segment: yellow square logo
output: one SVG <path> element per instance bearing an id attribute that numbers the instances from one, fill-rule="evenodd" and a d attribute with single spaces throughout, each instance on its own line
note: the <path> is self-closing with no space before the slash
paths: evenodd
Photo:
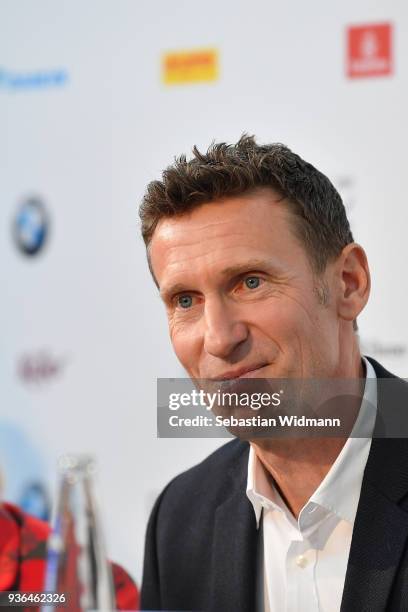
<path id="1" fill-rule="evenodd" d="M 172 85 L 205 82 L 212 82 L 217 80 L 219 76 L 219 65 L 218 50 L 211 48 L 205 48 L 186 51 L 170 52 L 163 54 L 162 63 L 162 76 L 163 82 L 167 85 Z"/>

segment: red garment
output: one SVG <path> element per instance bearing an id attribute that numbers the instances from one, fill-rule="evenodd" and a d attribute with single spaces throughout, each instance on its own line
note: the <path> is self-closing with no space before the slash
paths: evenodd
<path id="1" fill-rule="evenodd" d="M 40 592 L 44 590 L 46 562 L 46 546 L 51 527 L 46 523 L 23 512 L 17 507 L 8 503 L 1 503 L 0 508 L 0 591 L 18 591 L 27 592 L 31 591 Z M 117 610 L 139 610 L 139 594 L 136 585 L 124 569 L 112 562 L 111 566 L 113 578 Z M 28 608 L 32 612 L 34 607 Z"/>

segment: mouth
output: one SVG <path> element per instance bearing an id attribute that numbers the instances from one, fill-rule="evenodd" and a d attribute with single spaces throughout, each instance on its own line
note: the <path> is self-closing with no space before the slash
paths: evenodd
<path id="1" fill-rule="evenodd" d="M 225 372 L 221 375 L 215 377 L 211 380 L 218 381 L 223 381 L 259 377 L 259 372 L 269 364 L 266 363 L 262 363 L 249 366 L 243 367 Z"/>

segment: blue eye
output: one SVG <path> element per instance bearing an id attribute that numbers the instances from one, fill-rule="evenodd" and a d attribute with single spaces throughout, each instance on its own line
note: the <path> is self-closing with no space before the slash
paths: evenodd
<path id="1" fill-rule="evenodd" d="M 192 305 L 192 297 L 188 295 L 183 295 L 178 298 L 178 303 L 180 307 L 186 309 L 191 307 Z"/>
<path id="2" fill-rule="evenodd" d="M 256 289 L 260 284 L 260 279 L 259 277 L 251 276 L 252 277 L 247 277 L 245 280 L 245 285 L 250 289 Z"/>

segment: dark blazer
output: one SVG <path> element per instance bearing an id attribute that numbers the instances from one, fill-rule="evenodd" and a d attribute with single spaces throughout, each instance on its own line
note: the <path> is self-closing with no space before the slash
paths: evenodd
<path id="1" fill-rule="evenodd" d="M 175 478 L 164 490 L 154 506 L 147 529 L 141 600 L 142 610 L 162 610 L 226 612 L 256 612 L 256 593 L 257 553 L 259 538 L 253 508 L 246 495 L 246 486 L 249 443 L 234 440 L 219 449 L 198 465 Z M 364 474 L 360 498 L 354 527 L 340 612 L 359 612 L 408 611 L 408 438 L 385 439 L 374 436 Z M 400 410 L 408 409 L 408 385 L 388 372 L 374 360 L 370 359 L 378 378 L 393 378 L 400 388 L 398 399 Z M 378 407 L 393 409 L 383 388 L 378 386 Z"/>

